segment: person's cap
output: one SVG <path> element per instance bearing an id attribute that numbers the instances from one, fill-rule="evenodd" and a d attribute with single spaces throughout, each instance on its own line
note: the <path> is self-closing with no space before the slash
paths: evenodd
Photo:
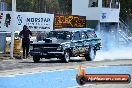
<path id="1" fill-rule="evenodd" d="M 27 26 L 25 25 L 24 24 L 23 29 L 27 29 Z"/>

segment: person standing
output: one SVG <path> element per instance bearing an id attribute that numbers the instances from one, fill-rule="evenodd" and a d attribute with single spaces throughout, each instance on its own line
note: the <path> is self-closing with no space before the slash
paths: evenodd
<path id="1" fill-rule="evenodd" d="M 22 43 L 23 53 L 23 57 L 24 59 L 28 57 L 29 53 L 30 40 L 30 36 L 32 36 L 32 32 L 30 31 L 26 25 L 24 25 L 23 28 L 22 32 L 21 30 L 19 34 L 20 38 L 22 38 Z M 25 57 L 25 53 L 26 51 L 26 55 Z"/>

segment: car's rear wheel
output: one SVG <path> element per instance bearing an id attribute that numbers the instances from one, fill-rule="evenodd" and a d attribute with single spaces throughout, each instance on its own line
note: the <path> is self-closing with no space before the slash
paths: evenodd
<path id="1" fill-rule="evenodd" d="M 95 59 L 96 51 L 95 52 L 94 47 L 91 47 L 85 56 L 86 61 L 91 61 Z"/>
<path id="2" fill-rule="evenodd" d="M 62 61 L 68 63 L 70 60 L 70 55 L 69 51 L 65 51 L 64 55 L 62 59 Z"/>
<path id="3" fill-rule="evenodd" d="M 40 57 L 36 56 L 33 56 L 33 60 L 36 64 L 37 63 L 40 61 Z"/>

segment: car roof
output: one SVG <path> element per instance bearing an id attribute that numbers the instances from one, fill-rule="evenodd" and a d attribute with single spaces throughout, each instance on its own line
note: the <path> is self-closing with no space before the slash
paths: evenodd
<path id="1" fill-rule="evenodd" d="M 68 31 L 72 32 L 83 31 L 94 31 L 94 29 L 90 28 L 65 28 L 61 29 L 54 30 L 56 31 Z"/>

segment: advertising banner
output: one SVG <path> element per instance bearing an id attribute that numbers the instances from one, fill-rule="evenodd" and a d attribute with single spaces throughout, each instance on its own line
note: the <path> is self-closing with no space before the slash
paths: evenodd
<path id="1" fill-rule="evenodd" d="M 30 30 L 33 31 L 49 31 L 53 30 L 53 24 L 54 18 L 54 14 L 41 13 L 25 12 L 18 12 L 4 11 L 0 11 L 0 31 L 20 31 L 22 30 L 24 25 L 27 25 Z"/>
<path id="2" fill-rule="evenodd" d="M 12 31 L 11 28 L 12 28 L 13 20 L 13 13 L 10 11 L 0 11 L 0 31 Z"/>
<path id="3" fill-rule="evenodd" d="M 14 16 L 15 16 L 14 19 L 15 17 L 14 24 L 16 29 L 14 30 L 20 31 L 18 30 L 22 30 L 23 26 L 23 25 L 27 25 L 30 30 L 33 31 L 49 31 L 53 30 L 53 24 L 54 18 L 54 14 L 40 13 L 26 12 L 16 12 Z"/>
<path id="4" fill-rule="evenodd" d="M 111 9 L 113 10 L 106 8 L 102 8 L 100 14 L 100 22 L 119 22 L 119 10 L 117 9 Z"/>
<path id="5" fill-rule="evenodd" d="M 86 16 L 70 15 L 55 15 L 54 22 L 54 27 L 55 29 L 66 28 L 85 28 L 86 26 Z"/>

